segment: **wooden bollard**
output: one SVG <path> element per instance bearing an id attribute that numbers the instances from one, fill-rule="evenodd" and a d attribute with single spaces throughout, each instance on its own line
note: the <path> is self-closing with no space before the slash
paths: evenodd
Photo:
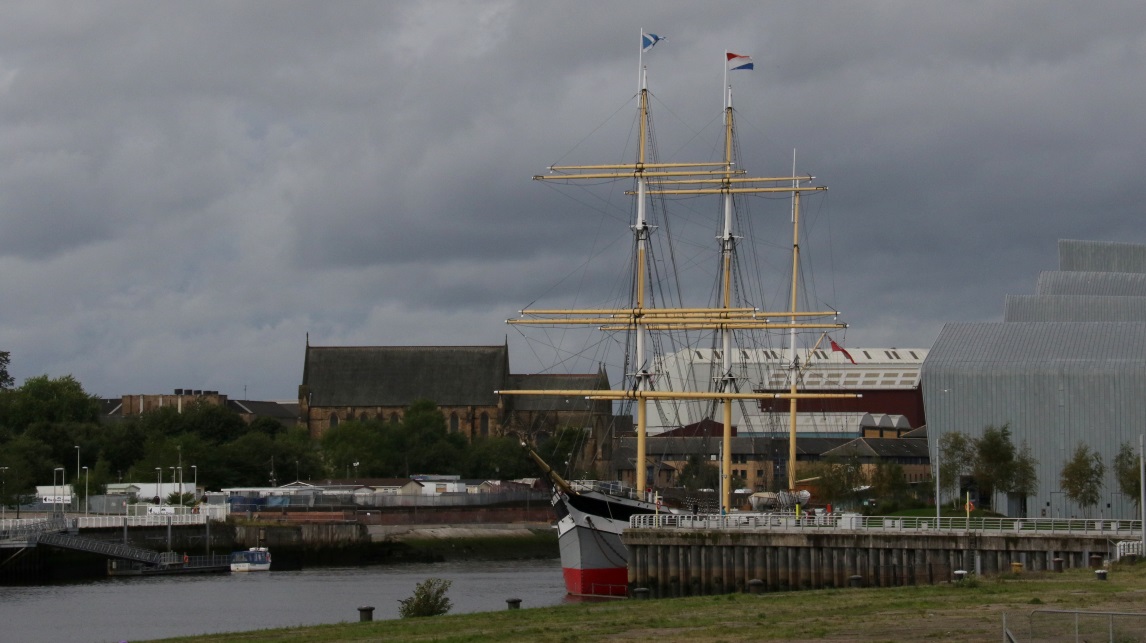
<path id="1" fill-rule="evenodd" d="M 522 599 L 518 598 L 510 598 L 506 600 L 508 609 L 512 610 L 519 609 Z"/>
<path id="2" fill-rule="evenodd" d="M 373 620 L 372 615 L 375 608 L 372 606 L 361 606 L 357 608 L 360 614 L 360 622 L 368 622 Z"/>

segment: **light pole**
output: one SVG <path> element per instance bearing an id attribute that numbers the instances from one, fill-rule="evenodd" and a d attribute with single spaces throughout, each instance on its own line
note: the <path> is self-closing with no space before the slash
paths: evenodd
<path id="1" fill-rule="evenodd" d="M 53 514 L 58 513 L 56 512 L 62 513 L 62 491 L 66 483 L 66 471 L 64 467 L 55 467 L 53 473 L 53 491 L 54 495 L 53 502 L 55 506 L 53 509 Z M 56 485 L 56 472 L 60 472 L 60 484 L 58 489 Z"/>
<path id="2" fill-rule="evenodd" d="M 0 520 L 6 519 L 6 505 L 8 501 L 6 494 L 6 472 L 10 467 L 0 467 Z"/>
<path id="3" fill-rule="evenodd" d="M 299 461 L 295 459 L 296 471 L 296 482 L 300 482 L 299 475 Z"/>
<path id="4" fill-rule="evenodd" d="M 75 480 L 77 485 L 80 475 L 81 471 L 80 464 L 80 446 L 75 444 L 74 448 L 76 451 L 76 475 Z M 78 501 L 76 508 L 78 513 Z"/>
<path id="5" fill-rule="evenodd" d="M 178 487 L 177 483 L 176 474 L 176 467 L 172 466 L 173 467 L 167 467 L 172 471 L 171 476 L 172 484 Z M 177 493 L 181 493 L 181 489 L 177 489 Z"/>
<path id="6" fill-rule="evenodd" d="M 162 467 L 156 467 L 157 475 L 156 503 L 158 506 L 162 505 L 161 488 L 162 483 L 161 482 Z"/>
<path id="7" fill-rule="evenodd" d="M 198 494 L 197 483 L 197 465 L 191 465 L 193 472 L 193 487 L 194 485 L 193 496 L 196 501 Z"/>
<path id="8" fill-rule="evenodd" d="M 85 504 L 85 516 L 89 514 L 90 506 L 89 499 L 89 476 L 90 474 L 89 467 L 85 466 L 82 468 L 84 473 L 85 481 L 85 494 L 84 498 Z"/>
<path id="9" fill-rule="evenodd" d="M 935 481 L 936 528 L 940 528 L 941 516 L 940 483 L 940 459 L 939 436 L 936 429 L 935 440 L 934 473 Z"/>

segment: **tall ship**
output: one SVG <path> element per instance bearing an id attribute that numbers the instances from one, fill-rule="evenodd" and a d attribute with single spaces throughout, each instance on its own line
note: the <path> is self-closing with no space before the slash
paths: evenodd
<path id="1" fill-rule="evenodd" d="M 802 375 L 814 354 L 842 350 L 828 333 L 846 328 L 835 309 L 810 310 L 801 300 L 801 194 L 826 191 L 809 176 L 796 176 L 794 158 L 792 172 L 779 176 L 753 176 L 740 165 L 728 72 L 753 69 L 749 57 L 725 52 L 723 94 L 722 157 L 709 161 L 661 161 L 656 157 L 644 54 L 662 39 L 642 31 L 635 130 L 635 158 L 629 161 L 580 165 L 554 165 L 534 180 L 561 183 L 624 183 L 633 203 L 628 226 L 632 239 L 626 292 L 613 303 L 591 308 L 528 308 L 507 322 L 516 326 L 565 329 L 584 327 L 602 332 L 624 347 L 622 384 L 612 390 L 501 390 L 501 395 L 572 396 L 611 401 L 621 416 L 635 417 L 636 456 L 632 483 L 569 480 L 537 454 L 530 451 L 552 483 L 562 565 L 567 591 L 572 595 L 623 596 L 628 593 L 627 551 L 620 538 L 632 515 L 696 510 L 663 506 L 651 472 L 647 441 L 651 407 L 659 416 L 684 414 L 666 410 L 688 407 L 693 414 L 722 421 L 720 512 L 731 511 L 733 407 L 760 406 L 764 400 L 787 404 L 787 482 L 775 495 L 779 508 L 792 507 L 808 497 L 796 489 L 796 413 L 799 399 L 855 397 L 843 392 L 800 392 Z M 781 306 L 769 313 L 757 275 L 760 260 L 741 261 L 739 249 L 757 247 L 748 241 L 753 228 L 744 211 L 751 197 L 779 197 L 791 220 L 790 257 L 785 257 L 783 280 L 788 287 Z M 670 269 L 678 265 L 673 244 L 710 244 L 712 237 L 672 240 L 673 220 L 667 204 L 688 202 L 688 217 L 697 217 L 697 199 L 713 203 L 712 229 L 718 230 L 712 261 L 700 269 L 713 277 L 701 300 L 685 290 L 698 283 Z M 783 388 L 767 387 L 744 371 L 738 354 L 766 347 L 785 348 L 773 354 L 792 358 L 782 366 L 787 375 Z M 686 382 L 662 376 L 659 366 L 670 352 L 703 347 L 713 359 L 702 389 L 694 377 Z"/>

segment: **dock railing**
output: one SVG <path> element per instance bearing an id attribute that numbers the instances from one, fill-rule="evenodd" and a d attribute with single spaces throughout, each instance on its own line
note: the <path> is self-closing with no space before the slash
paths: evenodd
<path id="1" fill-rule="evenodd" d="M 758 513 L 743 512 L 726 514 L 687 514 L 681 513 L 641 514 L 630 516 L 630 529 L 665 529 L 778 530 L 809 529 L 896 532 L 986 533 L 1061 534 L 1095 535 L 1128 540 L 1141 535 L 1142 523 L 1138 520 L 1021 518 L 979 517 L 943 517 L 937 521 L 934 517 L 870 516 L 848 513 L 804 515 L 798 517 L 792 512 Z"/>

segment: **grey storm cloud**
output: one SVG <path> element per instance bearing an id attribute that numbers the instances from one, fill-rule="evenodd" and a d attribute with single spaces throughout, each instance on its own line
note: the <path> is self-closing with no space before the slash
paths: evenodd
<path id="1" fill-rule="evenodd" d="M 787 173 L 795 148 L 798 167 L 832 188 L 808 203 L 808 247 L 818 299 L 846 312 L 849 345 L 929 346 L 944 322 L 999 319 L 1005 294 L 1031 293 L 1038 271 L 1055 268 L 1058 238 L 1142 241 L 1146 125 L 1140 115 L 1146 78 L 1146 7 L 1133 2 L 804 3 L 695 2 L 565 3 L 506 0 L 483 2 L 9 3 L 0 22 L 0 350 L 11 351 L 13 376 L 75 374 L 89 391 L 106 396 L 194 387 L 265 399 L 290 399 L 299 383 L 306 336 L 315 344 L 501 344 L 508 336 L 517 371 L 539 367 L 503 320 L 531 302 L 589 302 L 622 290 L 630 203 L 621 189 L 560 187 L 529 180 L 552 163 L 590 163 L 630 158 L 640 28 L 669 36 L 647 56 L 659 152 L 667 161 L 719 154 L 720 90 L 724 50 L 753 55 L 757 67 L 734 82 L 741 145 L 754 172 Z M 712 205 L 697 203 L 672 224 L 688 237 L 671 260 L 699 268 L 698 289 L 714 276 Z M 782 270 L 782 203 L 751 201 L 763 268 Z"/>

